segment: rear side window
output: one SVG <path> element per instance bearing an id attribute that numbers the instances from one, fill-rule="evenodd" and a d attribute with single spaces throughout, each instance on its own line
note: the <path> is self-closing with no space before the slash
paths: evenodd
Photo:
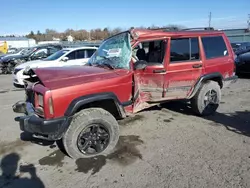
<path id="1" fill-rule="evenodd" d="M 177 39 L 173 39 L 171 40 L 170 61 L 172 63 L 182 62 L 189 61 L 193 61 L 198 60 L 200 59 L 199 50 L 199 45 L 198 38 L 179 38 Z"/>
<path id="2" fill-rule="evenodd" d="M 87 49 L 86 52 L 87 50 L 87 55 L 89 59 L 92 55 L 93 55 L 96 50 L 94 49 Z"/>
<path id="3" fill-rule="evenodd" d="M 81 59 L 85 58 L 85 50 L 77 50 L 77 58 L 75 59 Z"/>
<path id="4" fill-rule="evenodd" d="M 206 59 L 210 59 L 214 58 L 223 57 L 228 55 L 228 51 L 224 40 L 222 36 L 215 36 L 211 37 L 201 37 L 203 45 L 206 57 Z"/>
<path id="5" fill-rule="evenodd" d="M 71 60 L 77 59 L 75 58 L 76 54 L 74 50 L 73 52 L 69 53 L 66 57 L 70 58 L 68 59 Z"/>

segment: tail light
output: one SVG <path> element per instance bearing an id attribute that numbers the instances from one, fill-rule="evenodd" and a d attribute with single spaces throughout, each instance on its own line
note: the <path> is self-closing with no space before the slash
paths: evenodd
<path id="1" fill-rule="evenodd" d="M 44 117 L 44 111 L 42 107 L 36 107 L 35 109 L 35 113 L 40 116 L 43 117 Z"/>
<path id="2" fill-rule="evenodd" d="M 53 102 L 52 95 L 51 97 L 50 92 L 46 93 L 44 95 L 40 93 L 36 93 L 35 96 L 35 106 L 34 104 L 36 114 L 40 116 L 45 118 L 49 118 L 53 117 L 54 113 Z"/>
<path id="3" fill-rule="evenodd" d="M 43 107 L 44 106 L 43 95 L 39 94 L 37 94 L 37 99 L 38 105 L 39 107 Z"/>
<path id="4" fill-rule="evenodd" d="M 39 93 L 36 93 L 35 98 L 35 111 L 37 115 L 44 117 L 44 107 L 43 109 L 44 105 L 44 102 L 43 95 Z"/>

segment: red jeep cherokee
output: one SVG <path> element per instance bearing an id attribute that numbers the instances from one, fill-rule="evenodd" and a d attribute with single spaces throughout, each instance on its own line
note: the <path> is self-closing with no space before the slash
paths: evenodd
<path id="1" fill-rule="evenodd" d="M 219 105 L 221 97 L 221 90 L 228 83 L 236 81 L 234 58 L 234 54 L 229 41 L 223 32 L 214 30 L 188 30 L 182 31 L 152 30 L 142 30 L 134 29 L 112 36 L 104 41 L 96 52 L 85 66 L 76 66 L 57 68 L 42 68 L 27 70 L 26 73 L 31 77 L 25 80 L 26 101 L 16 103 L 13 107 L 14 112 L 25 113 L 26 116 L 19 117 L 20 129 L 37 137 L 49 140 L 61 140 L 68 154 L 73 158 L 84 158 L 108 154 L 114 149 L 119 138 L 119 126 L 116 120 L 122 118 L 146 108 L 166 101 L 180 99 L 190 99 L 194 111 L 199 115 L 209 115 L 215 112 Z"/>

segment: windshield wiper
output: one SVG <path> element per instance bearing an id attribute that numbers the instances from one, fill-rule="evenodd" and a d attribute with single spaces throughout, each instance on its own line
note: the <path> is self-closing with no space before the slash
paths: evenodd
<path id="1" fill-rule="evenodd" d="M 112 65 L 108 63 L 104 63 L 106 62 L 98 64 L 99 66 L 103 65 L 109 67 L 110 69 L 114 69 L 116 68 Z M 105 60 L 109 60 L 113 65 L 114 62 L 110 59 L 105 56 L 98 56 L 104 58 Z"/>
<path id="2" fill-rule="evenodd" d="M 99 64 L 95 64 L 98 66 L 103 67 L 107 67 L 111 69 L 115 69 L 114 66 L 110 65 L 112 64 L 106 63 L 101 63 Z"/>

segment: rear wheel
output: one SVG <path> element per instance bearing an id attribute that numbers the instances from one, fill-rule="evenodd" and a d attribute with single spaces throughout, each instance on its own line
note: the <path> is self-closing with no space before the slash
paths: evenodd
<path id="1" fill-rule="evenodd" d="M 119 137 L 119 126 L 115 118 L 110 113 L 103 109 L 99 108 L 89 108 L 83 110 L 76 114 L 74 116 L 69 128 L 68 129 L 62 139 L 64 147 L 69 156 L 75 159 L 82 158 L 86 158 L 93 157 L 99 155 L 106 155 L 110 153 L 115 147 L 118 141 Z"/>
<path id="2" fill-rule="evenodd" d="M 196 94 L 191 100 L 192 108 L 198 115 L 205 116 L 215 113 L 219 105 L 221 98 L 221 91 L 220 87 L 217 82 L 213 81 L 209 81 L 205 83 L 204 83 L 200 89 Z"/>

